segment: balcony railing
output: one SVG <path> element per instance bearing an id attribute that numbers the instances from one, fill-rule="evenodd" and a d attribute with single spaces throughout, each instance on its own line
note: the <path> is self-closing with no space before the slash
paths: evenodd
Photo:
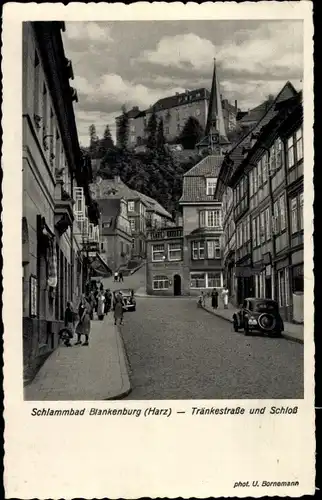
<path id="1" fill-rule="evenodd" d="M 156 229 L 147 231 L 147 239 L 150 240 L 157 240 L 172 239 L 179 238 L 183 237 L 183 228 L 170 228 L 168 229 L 165 228 L 161 229 Z"/>

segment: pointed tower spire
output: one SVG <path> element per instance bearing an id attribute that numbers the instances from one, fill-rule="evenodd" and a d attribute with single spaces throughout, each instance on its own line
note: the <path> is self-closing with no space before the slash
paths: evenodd
<path id="1" fill-rule="evenodd" d="M 201 141 L 200 145 L 204 146 L 206 142 L 209 148 L 211 148 L 229 144 L 226 133 L 222 107 L 221 97 L 216 65 L 216 60 L 214 57 L 214 66 L 211 90 L 210 95 L 207 119 L 205 131 L 205 138 Z"/>

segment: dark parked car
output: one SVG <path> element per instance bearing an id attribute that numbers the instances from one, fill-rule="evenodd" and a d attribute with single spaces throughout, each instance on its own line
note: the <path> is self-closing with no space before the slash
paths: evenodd
<path id="1" fill-rule="evenodd" d="M 118 290 L 114 290 L 113 293 L 113 303 L 115 304 L 116 297 L 118 294 L 122 296 L 123 310 L 126 311 L 135 311 L 136 309 L 136 299 L 135 301 L 133 290 L 129 289 L 122 289 Z"/>
<path id="2" fill-rule="evenodd" d="M 265 333 L 266 335 L 273 334 L 279 337 L 284 329 L 284 324 L 279 312 L 279 307 L 277 302 L 271 299 L 250 298 L 246 298 L 239 311 L 233 315 L 233 327 L 236 332 L 240 329 L 244 330 L 245 335 L 249 335 L 253 331 L 259 331 Z"/>

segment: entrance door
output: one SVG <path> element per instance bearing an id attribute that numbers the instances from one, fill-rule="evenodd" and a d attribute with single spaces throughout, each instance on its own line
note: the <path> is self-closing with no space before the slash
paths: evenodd
<path id="1" fill-rule="evenodd" d="M 272 298 L 272 281 L 271 277 L 266 277 L 265 282 L 265 298 Z"/>
<path id="2" fill-rule="evenodd" d="M 176 275 L 174 276 L 173 285 L 174 295 L 176 296 L 181 295 L 181 277 L 180 275 Z"/>

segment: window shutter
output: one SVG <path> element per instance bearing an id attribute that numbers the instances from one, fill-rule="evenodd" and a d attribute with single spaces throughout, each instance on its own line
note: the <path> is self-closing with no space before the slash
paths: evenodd
<path id="1" fill-rule="evenodd" d="M 84 221 L 85 217 L 85 201 L 84 197 L 83 188 L 81 187 L 74 187 L 73 190 L 73 196 L 75 203 L 74 208 L 74 212 L 75 220 L 79 222 Z"/>

